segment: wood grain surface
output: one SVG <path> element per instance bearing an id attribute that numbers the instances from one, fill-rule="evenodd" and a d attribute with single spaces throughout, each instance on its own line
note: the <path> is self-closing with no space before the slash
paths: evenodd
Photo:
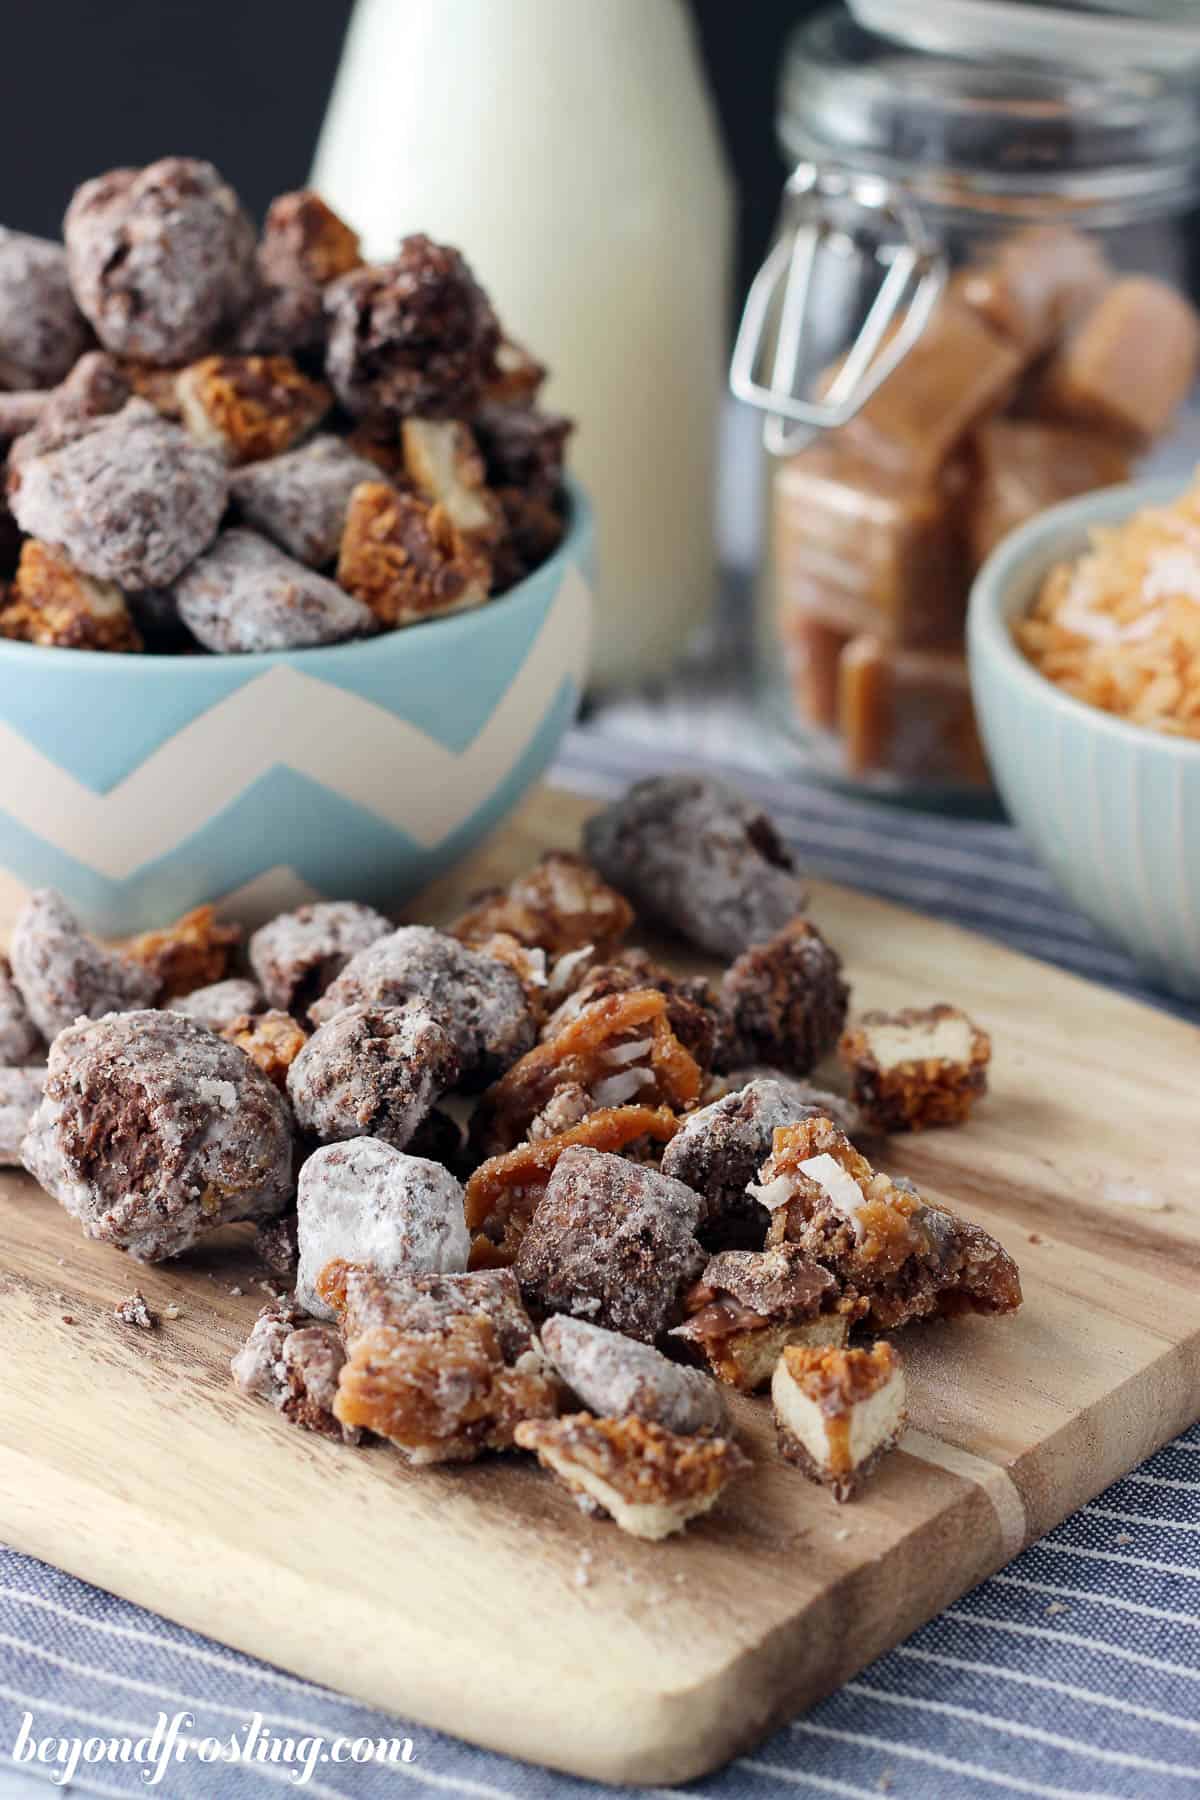
<path id="1" fill-rule="evenodd" d="M 244 1227 L 222 1232 L 203 1252 L 148 1270 L 91 1241 L 22 1175 L 0 1180 L 0 1537 L 220 1640 L 413 1719 L 519 1756 L 605 1780 L 664 1784 L 694 1777 L 741 1751 L 854 1673 L 1174 1434 L 1200 1413 L 1200 1181 L 1194 1151 L 1200 1032 L 985 941 L 844 889 L 819 885 L 812 915 L 843 952 L 859 1008 L 950 1000 L 966 1006 L 994 1035 L 993 1090 L 968 1128 L 894 1141 L 885 1165 L 993 1230 L 1021 1263 L 1027 1302 L 1015 1318 L 932 1324 L 905 1333 L 913 1428 L 860 1500 L 842 1509 L 775 1456 L 765 1402 L 738 1401 L 736 1419 L 756 1465 L 687 1536 L 648 1546 L 582 1516 L 557 1484 L 515 1455 L 452 1471 L 413 1471 L 383 1445 L 355 1453 L 298 1431 L 231 1388 L 227 1365 L 264 1298 Z M 584 803 L 543 790 L 488 848 L 411 912 L 437 922 L 486 881 L 506 878 L 544 847 L 575 842 Z M 137 1286 L 155 1309 L 178 1308 L 152 1335 L 119 1324 L 112 1308 Z"/>

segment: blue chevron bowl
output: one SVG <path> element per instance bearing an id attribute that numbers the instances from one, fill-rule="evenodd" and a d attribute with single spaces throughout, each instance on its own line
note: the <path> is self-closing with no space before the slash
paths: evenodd
<path id="1" fill-rule="evenodd" d="M 259 655 L 162 657 L 68 651 L 0 640 L 0 920 L 9 925 L 26 892 L 41 885 L 59 888 L 91 931 L 115 937 L 160 924 L 206 900 L 222 900 L 249 922 L 306 898 L 351 896 L 393 910 L 460 859 L 504 819 L 549 763 L 578 706 L 588 666 L 594 534 L 588 502 L 572 484 L 567 534 L 555 555 L 509 593 L 483 608 L 349 645 Z"/>

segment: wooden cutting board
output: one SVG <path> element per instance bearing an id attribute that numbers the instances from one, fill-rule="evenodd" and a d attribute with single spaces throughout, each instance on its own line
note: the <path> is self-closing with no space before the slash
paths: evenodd
<path id="1" fill-rule="evenodd" d="M 662 1546 L 641 1544 L 581 1515 L 558 1486 L 515 1455 L 452 1471 L 411 1472 L 383 1445 L 356 1454 L 299 1431 L 231 1389 L 227 1363 L 264 1299 L 242 1227 L 223 1234 L 217 1249 L 155 1271 L 91 1242 L 22 1175 L 0 1182 L 0 1538 L 216 1638 L 410 1718 L 519 1756 L 611 1782 L 665 1783 L 693 1778 L 748 1747 L 883 1652 L 1197 1417 L 1200 1407 L 1200 1177 L 1195 1154 L 1200 1032 L 978 938 L 844 889 L 818 885 L 812 914 L 843 952 L 859 1007 L 954 1000 L 994 1033 L 993 1091 L 968 1128 L 895 1141 L 886 1165 L 988 1226 L 1020 1261 L 1027 1303 L 1015 1318 L 928 1325 L 905 1334 L 913 1428 L 861 1499 L 842 1509 L 775 1456 L 765 1402 L 739 1402 L 736 1417 L 757 1464 L 704 1522 Z M 477 859 L 432 893 L 413 916 L 443 920 L 471 890 L 514 873 L 544 847 L 576 842 L 583 802 L 542 791 Z M 118 1324 L 112 1308 L 137 1285 L 155 1309 L 179 1308 L 152 1336 Z"/>

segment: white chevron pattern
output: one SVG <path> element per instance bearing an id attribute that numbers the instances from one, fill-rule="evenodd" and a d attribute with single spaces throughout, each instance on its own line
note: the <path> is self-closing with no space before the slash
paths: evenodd
<path id="1" fill-rule="evenodd" d="M 323 784 L 410 834 L 423 848 L 434 848 L 469 818 L 530 742 L 558 685 L 569 674 L 582 686 L 588 661 L 588 587 L 574 567 L 565 571 L 556 598 L 521 669 L 482 730 L 461 754 L 448 749 L 416 726 L 355 695 L 281 664 L 184 727 L 105 796 L 94 793 L 0 721 L 0 766 L 4 766 L 7 811 L 31 832 L 112 880 L 126 879 L 150 859 L 163 856 L 203 827 L 220 809 L 273 767 L 282 764 Z"/>

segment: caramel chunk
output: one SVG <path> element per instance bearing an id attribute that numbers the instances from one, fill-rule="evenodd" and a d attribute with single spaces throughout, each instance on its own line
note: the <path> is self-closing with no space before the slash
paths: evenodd
<path id="1" fill-rule="evenodd" d="M 470 1259 L 473 1267 L 505 1266 L 513 1262 L 525 1231 L 544 1194 L 553 1171 L 564 1150 L 579 1145 L 611 1153 L 636 1155 L 643 1146 L 669 1143 L 680 1126 L 669 1108 L 628 1105 L 592 1111 L 557 1134 L 546 1134 L 482 1163 L 467 1180 L 465 1195 L 466 1223 L 474 1235 Z"/>
<path id="2" fill-rule="evenodd" d="M 636 990 L 650 989 L 661 993 L 666 1001 L 666 1017 L 672 1031 L 705 1073 L 712 1064 L 717 1041 L 718 1016 L 716 999 L 706 978 L 675 976 L 638 947 L 617 951 L 611 961 L 603 962 L 584 973 L 580 983 L 557 1008 L 543 1028 L 542 1037 L 551 1040 L 596 1000 Z M 561 981 L 561 963 L 555 967 L 554 975 Z"/>
<path id="3" fill-rule="evenodd" d="M 45 1065 L 24 1067 L 0 1066 L 0 1166 L 18 1167 L 22 1165 L 22 1146 L 31 1123 L 42 1100 L 46 1077 Z"/>
<path id="4" fill-rule="evenodd" d="M 523 1293 L 540 1309 L 569 1313 L 652 1344 L 681 1314 L 683 1294 L 703 1268 L 704 1254 L 694 1235 L 702 1205 L 696 1193 L 652 1168 L 593 1149 L 575 1146 L 560 1154 L 543 1197 L 521 1241 L 515 1266 Z"/>
<path id="5" fill-rule="evenodd" d="M 804 605 L 794 603 L 787 606 L 780 619 L 779 626 L 792 699 L 801 720 L 823 731 L 834 731 L 838 728 L 840 700 L 840 660 L 843 652 L 857 633 L 857 629 L 835 621 Z M 789 589 L 789 599 L 795 599 Z"/>
<path id="6" fill-rule="evenodd" d="M 341 403 L 357 417 L 380 423 L 408 416 L 467 418 L 476 410 L 484 384 L 490 378 L 500 333 L 491 305 L 460 252 L 416 234 L 403 240 L 392 263 L 357 268 L 332 283 L 324 292 L 328 323 L 327 370 Z"/>
<path id="7" fill-rule="evenodd" d="M 69 204 L 63 228 L 70 278 L 75 300 L 107 350 L 158 365 L 182 364 L 211 350 L 250 300 L 254 282 L 254 230 L 232 190 L 208 162 L 174 157 L 138 169 L 118 168 L 80 185 Z"/>
<path id="8" fill-rule="evenodd" d="M 270 1006 L 303 1015 L 316 1003 L 357 952 L 393 932 L 392 922 L 371 908 L 352 901 L 316 902 L 275 917 L 253 934 L 248 943 L 248 958 Z"/>
<path id="9" fill-rule="evenodd" d="M 711 1510 L 728 1481 L 749 1466 L 748 1459 L 730 1439 L 682 1436 L 637 1417 L 597 1418 L 581 1413 L 543 1423 L 526 1423 L 516 1427 L 517 1446 L 529 1450 L 573 1492 L 584 1511 L 608 1515 L 624 1532 L 656 1542 L 683 1529 L 691 1520 Z"/>
<path id="10" fill-rule="evenodd" d="M 780 1453 L 816 1482 L 828 1487 L 837 1502 L 853 1499 L 883 1456 L 899 1442 L 907 1420 L 905 1375 L 898 1354 L 890 1344 L 880 1341 L 871 1349 L 788 1347 L 779 1359 L 772 1382 L 772 1396 Z"/>
<path id="11" fill-rule="evenodd" d="M 270 541 L 242 527 L 224 530 L 209 550 L 191 563 L 171 589 L 182 621 L 205 648 L 220 654 L 247 653 L 304 648 L 370 635 L 376 627 L 372 612 L 335 583 L 283 554 Z"/>
<path id="12" fill-rule="evenodd" d="M 1035 405 L 1039 415 L 1112 431 L 1141 443 L 1163 433 L 1193 385 L 1200 360 L 1200 319 L 1188 299 L 1166 283 L 1147 276 L 1131 276 L 1115 282 L 1101 301 L 1052 358 L 1038 386 Z"/>
<path id="13" fill-rule="evenodd" d="M 718 1063 L 723 1069 L 758 1060 L 804 1076 L 834 1047 L 845 1021 L 850 990 L 842 978 L 841 959 L 813 924 L 797 918 L 767 941 L 742 952 L 725 975 L 721 983 Z"/>
<path id="14" fill-rule="evenodd" d="M 459 531 L 446 508 L 397 491 L 388 482 L 364 482 L 352 493 L 342 538 L 337 569 L 338 583 L 365 604 L 380 624 L 392 628 L 477 607 L 488 598 L 492 570 L 486 551 Z"/>
<path id="15" fill-rule="evenodd" d="M 230 492 L 244 519 L 296 559 L 310 567 L 323 568 L 337 558 L 352 493 L 359 484 L 376 479 L 374 466 L 340 438 L 324 433 L 298 448 L 237 470 L 231 478 Z"/>
<path id="16" fill-rule="evenodd" d="M 343 1424 L 365 1427 L 392 1441 L 414 1465 L 472 1460 L 483 1451 L 510 1449 L 521 1422 L 555 1416 L 560 1389 L 547 1368 L 511 1272 L 504 1270 L 390 1280 L 360 1268 L 335 1265 L 321 1276 L 320 1292 L 338 1311 L 350 1359 L 341 1374 L 334 1412 Z"/>
<path id="17" fill-rule="evenodd" d="M 26 1169 L 81 1223 L 86 1234 L 124 1249 L 141 1261 L 157 1261 L 180 1253 L 210 1229 L 239 1220 L 269 1218 L 283 1211 L 292 1194 L 293 1124 L 284 1099 L 243 1052 L 190 1019 L 173 1012 L 143 1010 L 81 1021 L 62 1031 L 51 1046 L 44 1097 L 22 1147 Z"/>
<path id="18" fill-rule="evenodd" d="M 74 567 L 62 551 L 31 536 L 22 543 L 17 570 L 7 602 L 0 611 L 0 636 L 40 645 L 99 651 L 129 652 L 142 650 L 143 643 L 121 591 L 114 583 L 90 577 Z"/>
<path id="19" fill-rule="evenodd" d="M 954 295 L 1025 355 L 1041 354 L 1102 297 L 1113 275 L 1096 240 L 1068 226 L 1034 225 L 1012 233 L 981 250 L 977 261 L 962 269 L 951 284 Z"/>
<path id="20" fill-rule="evenodd" d="M 463 1061 L 457 1045 L 447 1028 L 417 1000 L 397 1007 L 348 1006 L 318 1028 L 293 1061 L 287 1075 L 287 1088 L 299 1126 L 325 1143 L 365 1136 L 381 1139 L 402 1150 L 438 1098 L 458 1081 Z"/>
<path id="21" fill-rule="evenodd" d="M 281 284 L 304 280 L 321 287 L 362 264 L 358 235 L 313 189 L 304 189 L 278 195 L 269 205 L 256 255 L 262 273 Z"/>
<path id="22" fill-rule="evenodd" d="M 977 470 L 965 523 L 973 561 L 979 565 L 1009 532 L 1047 508 L 1080 494 L 1129 480 L 1131 459 L 1125 446 L 1096 432 L 1028 420 L 994 419 L 981 424 L 972 440 Z"/>
<path id="23" fill-rule="evenodd" d="M 318 1026 L 348 1006 L 361 1003 L 380 1008 L 397 1007 L 409 1000 L 419 1000 L 450 1033 L 463 1059 L 463 1079 L 479 1086 L 514 1063 L 534 1041 L 534 1024 L 520 982 L 511 969 L 430 926 L 405 926 L 357 951 L 308 1014 Z"/>
<path id="24" fill-rule="evenodd" d="M 965 657 L 951 651 L 907 651 L 894 649 L 876 638 L 863 637 L 853 640 L 841 657 L 839 711 L 846 769 L 855 776 L 884 770 L 916 781 L 971 786 L 985 785 L 989 777 L 977 729 Z"/>
<path id="25" fill-rule="evenodd" d="M 244 1013 L 236 1017 L 221 1029 L 221 1035 L 244 1052 L 280 1090 L 286 1092 L 289 1069 L 309 1040 L 307 1033 L 291 1015 L 277 1010 L 270 1010 L 253 1015 Z"/>
<path id="26" fill-rule="evenodd" d="M 600 957 L 614 951 L 633 923 L 633 911 L 625 899 L 604 881 L 583 857 L 569 853 L 555 851 L 546 853 L 530 870 L 515 878 L 506 889 L 494 888 L 476 896 L 470 909 L 448 929 L 463 942 L 476 945 L 497 933 L 509 934 L 524 945 L 543 949 L 551 959 L 589 945 Z"/>
<path id="27" fill-rule="evenodd" d="M 890 1330 L 921 1317 L 1014 1311 L 1022 1302 L 1019 1275 L 1013 1260 L 984 1229 L 922 1199 L 913 1187 L 874 1170 L 830 1120 L 818 1119 L 778 1129 L 772 1154 L 761 1171 L 755 1196 L 773 1212 L 769 1243 L 795 1243 L 838 1278 L 843 1306 L 865 1300 L 868 1319 L 877 1329 Z"/>
<path id="28" fill-rule="evenodd" d="M 649 778 L 635 783 L 620 800 L 587 821 L 584 832 L 585 851 L 603 876 L 630 900 L 638 912 L 716 956 L 731 957 L 773 934 L 804 908 L 806 893 L 789 854 L 769 818 L 724 783 L 701 777 L 681 775 Z"/>
<path id="29" fill-rule="evenodd" d="M 219 923 L 212 905 L 201 905 L 166 928 L 144 933 L 126 945 L 126 955 L 150 970 L 158 979 L 161 1004 L 223 981 L 242 936 L 240 926 Z"/>
<path id="30" fill-rule="evenodd" d="M 700 1068 L 669 1027 L 666 998 L 654 990 L 635 990 L 592 1002 L 551 1039 L 536 1045 L 485 1093 L 472 1121 L 472 1140 L 486 1155 L 497 1155 L 517 1145 L 560 1089 L 577 1089 L 583 1115 L 588 1111 L 620 1107 L 632 1101 L 682 1110 L 697 1099 L 701 1083 Z"/>
<path id="31" fill-rule="evenodd" d="M 77 308 L 68 277 L 66 254 L 60 244 L 0 227 L 0 387 L 15 389 L 48 389 L 61 380 L 86 348 L 88 336 L 87 324 Z"/>
<path id="32" fill-rule="evenodd" d="M 795 1244 L 783 1243 L 761 1251 L 726 1250 L 710 1260 L 697 1284 L 686 1295 L 687 1319 L 670 1334 L 701 1351 L 717 1379 L 749 1394 L 766 1385 L 786 1345 L 844 1344 L 856 1307 L 840 1308 L 836 1279 Z"/>
<path id="33" fill-rule="evenodd" d="M 79 1018 L 93 1018 L 152 1005 L 158 995 L 159 980 L 151 969 L 118 953 L 105 949 L 84 934 L 64 900 L 52 889 L 33 892 L 17 917 L 10 945 L 11 973 L 29 1016 L 48 1043 Z"/>
<path id="34" fill-rule="evenodd" d="M 304 375 L 289 356 L 210 356 L 186 367 L 177 378 L 176 388 L 182 420 L 196 441 L 232 464 L 251 463 L 282 454 L 313 431 L 333 404 L 329 389 Z"/>
<path id="35" fill-rule="evenodd" d="M 227 1027 L 261 1011 L 264 1005 L 264 997 L 254 982 L 239 977 L 232 977 L 176 997 L 168 1003 L 168 1009 L 188 1016 L 218 1034 Z"/>
<path id="36" fill-rule="evenodd" d="M 547 1320 L 541 1331 L 542 1346 L 560 1377 L 591 1413 L 612 1418 L 633 1416 L 681 1435 L 720 1430 L 728 1424 L 725 1404 L 718 1385 L 700 1371 L 675 1364 L 652 1347 L 583 1320 L 559 1314 Z"/>
<path id="37" fill-rule="evenodd" d="M 337 1331 L 312 1323 L 291 1301 L 279 1301 L 262 1308 L 246 1343 L 230 1362 L 235 1385 L 244 1396 L 264 1399 L 291 1422 L 335 1440 L 357 1443 L 363 1434 L 356 1428 L 344 1426 L 335 1418 L 333 1410 L 340 1372 L 345 1362 L 345 1352 Z"/>
<path id="38" fill-rule="evenodd" d="M 360 1137 L 349 1142 L 321 1148 L 306 1160 L 300 1172 L 297 1203 L 298 1262 L 296 1289 L 298 1302 L 317 1317 L 330 1318 L 334 1314 L 319 1285 L 325 1267 L 334 1263 L 354 1264 L 384 1276 L 415 1276 L 464 1270 L 467 1262 L 468 1238 L 463 1215 L 463 1189 L 443 1166 L 401 1152 L 378 1138 Z"/>
<path id="39" fill-rule="evenodd" d="M 441 506 L 452 524 L 465 540 L 488 545 L 501 535 L 504 520 L 497 500 L 486 484 L 486 471 L 474 434 L 468 426 L 457 420 L 408 418 L 401 421 L 400 436 L 406 474 L 417 494 L 432 505 Z"/>
<path id="40" fill-rule="evenodd" d="M 976 1099 L 986 1091 L 991 1041 L 961 1010 L 943 1003 L 924 1009 L 906 1009 L 898 1013 L 870 1012 L 840 1038 L 839 1054 L 852 1079 L 854 1096 L 871 1126 L 882 1133 L 961 1123 L 967 1118 Z"/>

